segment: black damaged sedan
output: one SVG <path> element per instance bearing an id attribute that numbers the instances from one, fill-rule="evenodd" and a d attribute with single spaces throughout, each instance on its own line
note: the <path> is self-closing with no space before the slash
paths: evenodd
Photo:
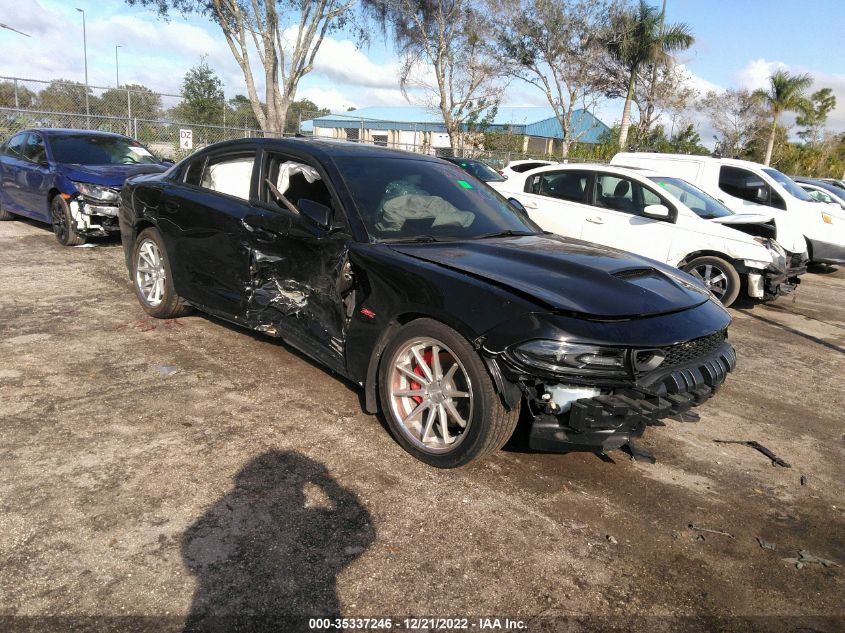
<path id="1" fill-rule="evenodd" d="M 364 388 L 368 412 L 381 410 L 396 440 L 414 456 L 435 467 L 458 467 L 502 447 L 514 431 L 522 409 L 531 423 L 530 444 L 535 449 L 605 451 L 622 446 L 665 417 L 684 416 L 715 393 L 735 365 L 735 352 L 726 337 L 730 316 L 696 280 L 674 268 L 621 251 L 544 233 L 520 210 L 514 208 L 492 190 L 456 166 L 434 158 L 356 144 L 304 139 L 248 139 L 209 146 L 159 175 L 130 178 L 122 188 L 119 220 L 126 261 L 140 303 L 152 317 L 180 317 L 194 307 L 232 322 L 276 336 Z"/>

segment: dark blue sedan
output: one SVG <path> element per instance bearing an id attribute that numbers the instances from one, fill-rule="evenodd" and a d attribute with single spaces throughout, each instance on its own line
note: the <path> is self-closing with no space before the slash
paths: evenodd
<path id="1" fill-rule="evenodd" d="M 59 242 L 69 246 L 83 243 L 86 237 L 107 235 L 119 231 L 117 220 L 120 189 L 125 179 L 138 174 L 163 172 L 168 168 L 139 142 L 121 135 L 97 131 L 65 129 L 32 129 L 19 132 L 0 146 L 0 220 L 8 220 L 18 215 L 51 224 Z"/>

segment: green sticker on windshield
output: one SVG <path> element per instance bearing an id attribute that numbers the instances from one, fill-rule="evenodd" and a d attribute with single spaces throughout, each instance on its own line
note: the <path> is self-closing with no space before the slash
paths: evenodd
<path id="1" fill-rule="evenodd" d="M 466 189 L 472 189 L 473 187 L 471 184 L 464 180 L 457 180 L 458 184 L 462 187 Z"/>

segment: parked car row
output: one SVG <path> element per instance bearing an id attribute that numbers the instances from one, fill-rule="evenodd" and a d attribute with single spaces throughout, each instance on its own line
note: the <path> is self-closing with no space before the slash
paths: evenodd
<path id="1" fill-rule="evenodd" d="M 50 223 L 64 245 L 119 228 L 130 277 L 142 308 L 156 318 L 174 318 L 196 309 L 284 340 L 364 389 L 367 411 L 381 412 L 398 443 L 414 456 L 437 467 L 461 466 L 506 444 L 524 411 L 534 449 L 607 451 L 628 444 L 666 416 L 691 418 L 691 409 L 712 397 L 735 366 L 735 354 L 726 334 L 731 317 L 701 281 L 675 268 L 624 250 L 545 232 L 515 199 L 510 204 L 482 181 L 491 175 L 429 157 L 368 146 L 314 139 L 248 139 L 209 146 L 168 169 L 136 142 L 119 136 L 67 130 L 33 130 L 20 133 L 2 146 L 0 212 L 5 220 L 19 214 Z M 758 286 L 768 293 L 789 282 L 769 270 L 778 251 L 768 236 L 735 246 L 749 277 L 759 270 Z M 649 214 L 728 230 L 687 210 L 670 181 L 661 186 L 625 172 L 641 204 L 645 185 L 661 187 Z M 597 192 L 596 175 L 564 171 L 566 185 Z M 522 175 L 542 189 L 549 179 L 535 164 Z M 603 187 L 616 198 L 627 197 L 608 181 Z"/>

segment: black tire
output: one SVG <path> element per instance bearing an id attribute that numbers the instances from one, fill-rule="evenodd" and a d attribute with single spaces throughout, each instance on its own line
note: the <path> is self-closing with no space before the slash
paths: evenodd
<path id="1" fill-rule="evenodd" d="M 192 311 L 192 307 L 183 300 L 175 291 L 173 286 L 171 269 L 168 256 L 161 236 L 155 228 L 150 227 L 142 231 L 137 237 L 133 246 L 132 255 L 132 280 L 136 295 L 144 310 L 151 316 L 161 319 L 179 318 L 187 315 Z M 141 287 L 141 281 L 144 277 L 143 270 L 139 279 L 139 263 L 140 251 L 146 242 L 152 242 L 155 246 L 160 257 L 160 262 L 163 269 L 163 276 L 161 280 L 163 288 L 161 299 L 157 303 L 148 299 Z"/>
<path id="2" fill-rule="evenodd" d="M 84 236 L 79 235 L 74 227 L 69 207 L 62 195 L 56 194 L 51 201 L 51 218 L 53 231 L 56 238 L 63 246 L 74 246 L 83 244 L 85 240 Z"/>
<path id="3" fill-rule="evenodd" d="M 713 256 L 702 256 L 694 259 L 685 264 L 682 269 L 702 280 L 726 308 L 732 305 L 739 295 L 741 284 L 740 276 L 733 265 L 724 259 Z M 711 282 L 707 282 L 707 270 L 710 271 L 709 278 Z M 712 280 L 718 280 L 715 284 Z"/>
<path id="4" fill-rule="evenodd" d="M 0 221 L 4 221 L 13 220 L 15 216 L 11 213 L 5 210 L 0 205 Z"/>
<path id="5" fill-rule="evenodd" d="M 460 467 L 500 449 L 511 437 L 519 419 L 519 405 L 512 411 L 506 410 L 481 358 L 464 337 L 451 328 L 435 320 L 424 318 L 410 322 L 399 330 L 384 350 L 379 367 L 379 391 L 381 410 L 396 441 L 410 454 L 429 465 L 441 468 Z M 458 364 L 461 371 L 454 371 L 451 389 L 464 389 L 463 393 L 472 395 L 468 401 L 467 420 L 453 448 L 443 448 L 436 452 L 423 448 L 419 436 L 412 440 L 412 432 L 402 424 L 395 409 L 401 409 L 402 398 L 392 397 L 392 390 L 401 388 L 393 384 L 399 375 L 394 367 L 408 346 L 419 340 L 434 341 L 442 345 L 440 354 L 446 355 L 446 363 Z M 432 412 L 430 408 L 420 413 L 419 421 L 422 426 L 426 413 Z M 437 419 L 431 433 L 436 434 L 440 419 L 433 415 Z M 445 364 L 441 370 L 445 375 L 444 386 L 449 373 Z M 437 390 L 446 389 L 437 381 Z M 413 389 L 428 389 L 421 384 Z M 440 439 L 444 435 L 440 426 Z M 458 386 L 458 378 L 464 387 Z M 447 417 L 447 429 L 451 426 Z"/>

